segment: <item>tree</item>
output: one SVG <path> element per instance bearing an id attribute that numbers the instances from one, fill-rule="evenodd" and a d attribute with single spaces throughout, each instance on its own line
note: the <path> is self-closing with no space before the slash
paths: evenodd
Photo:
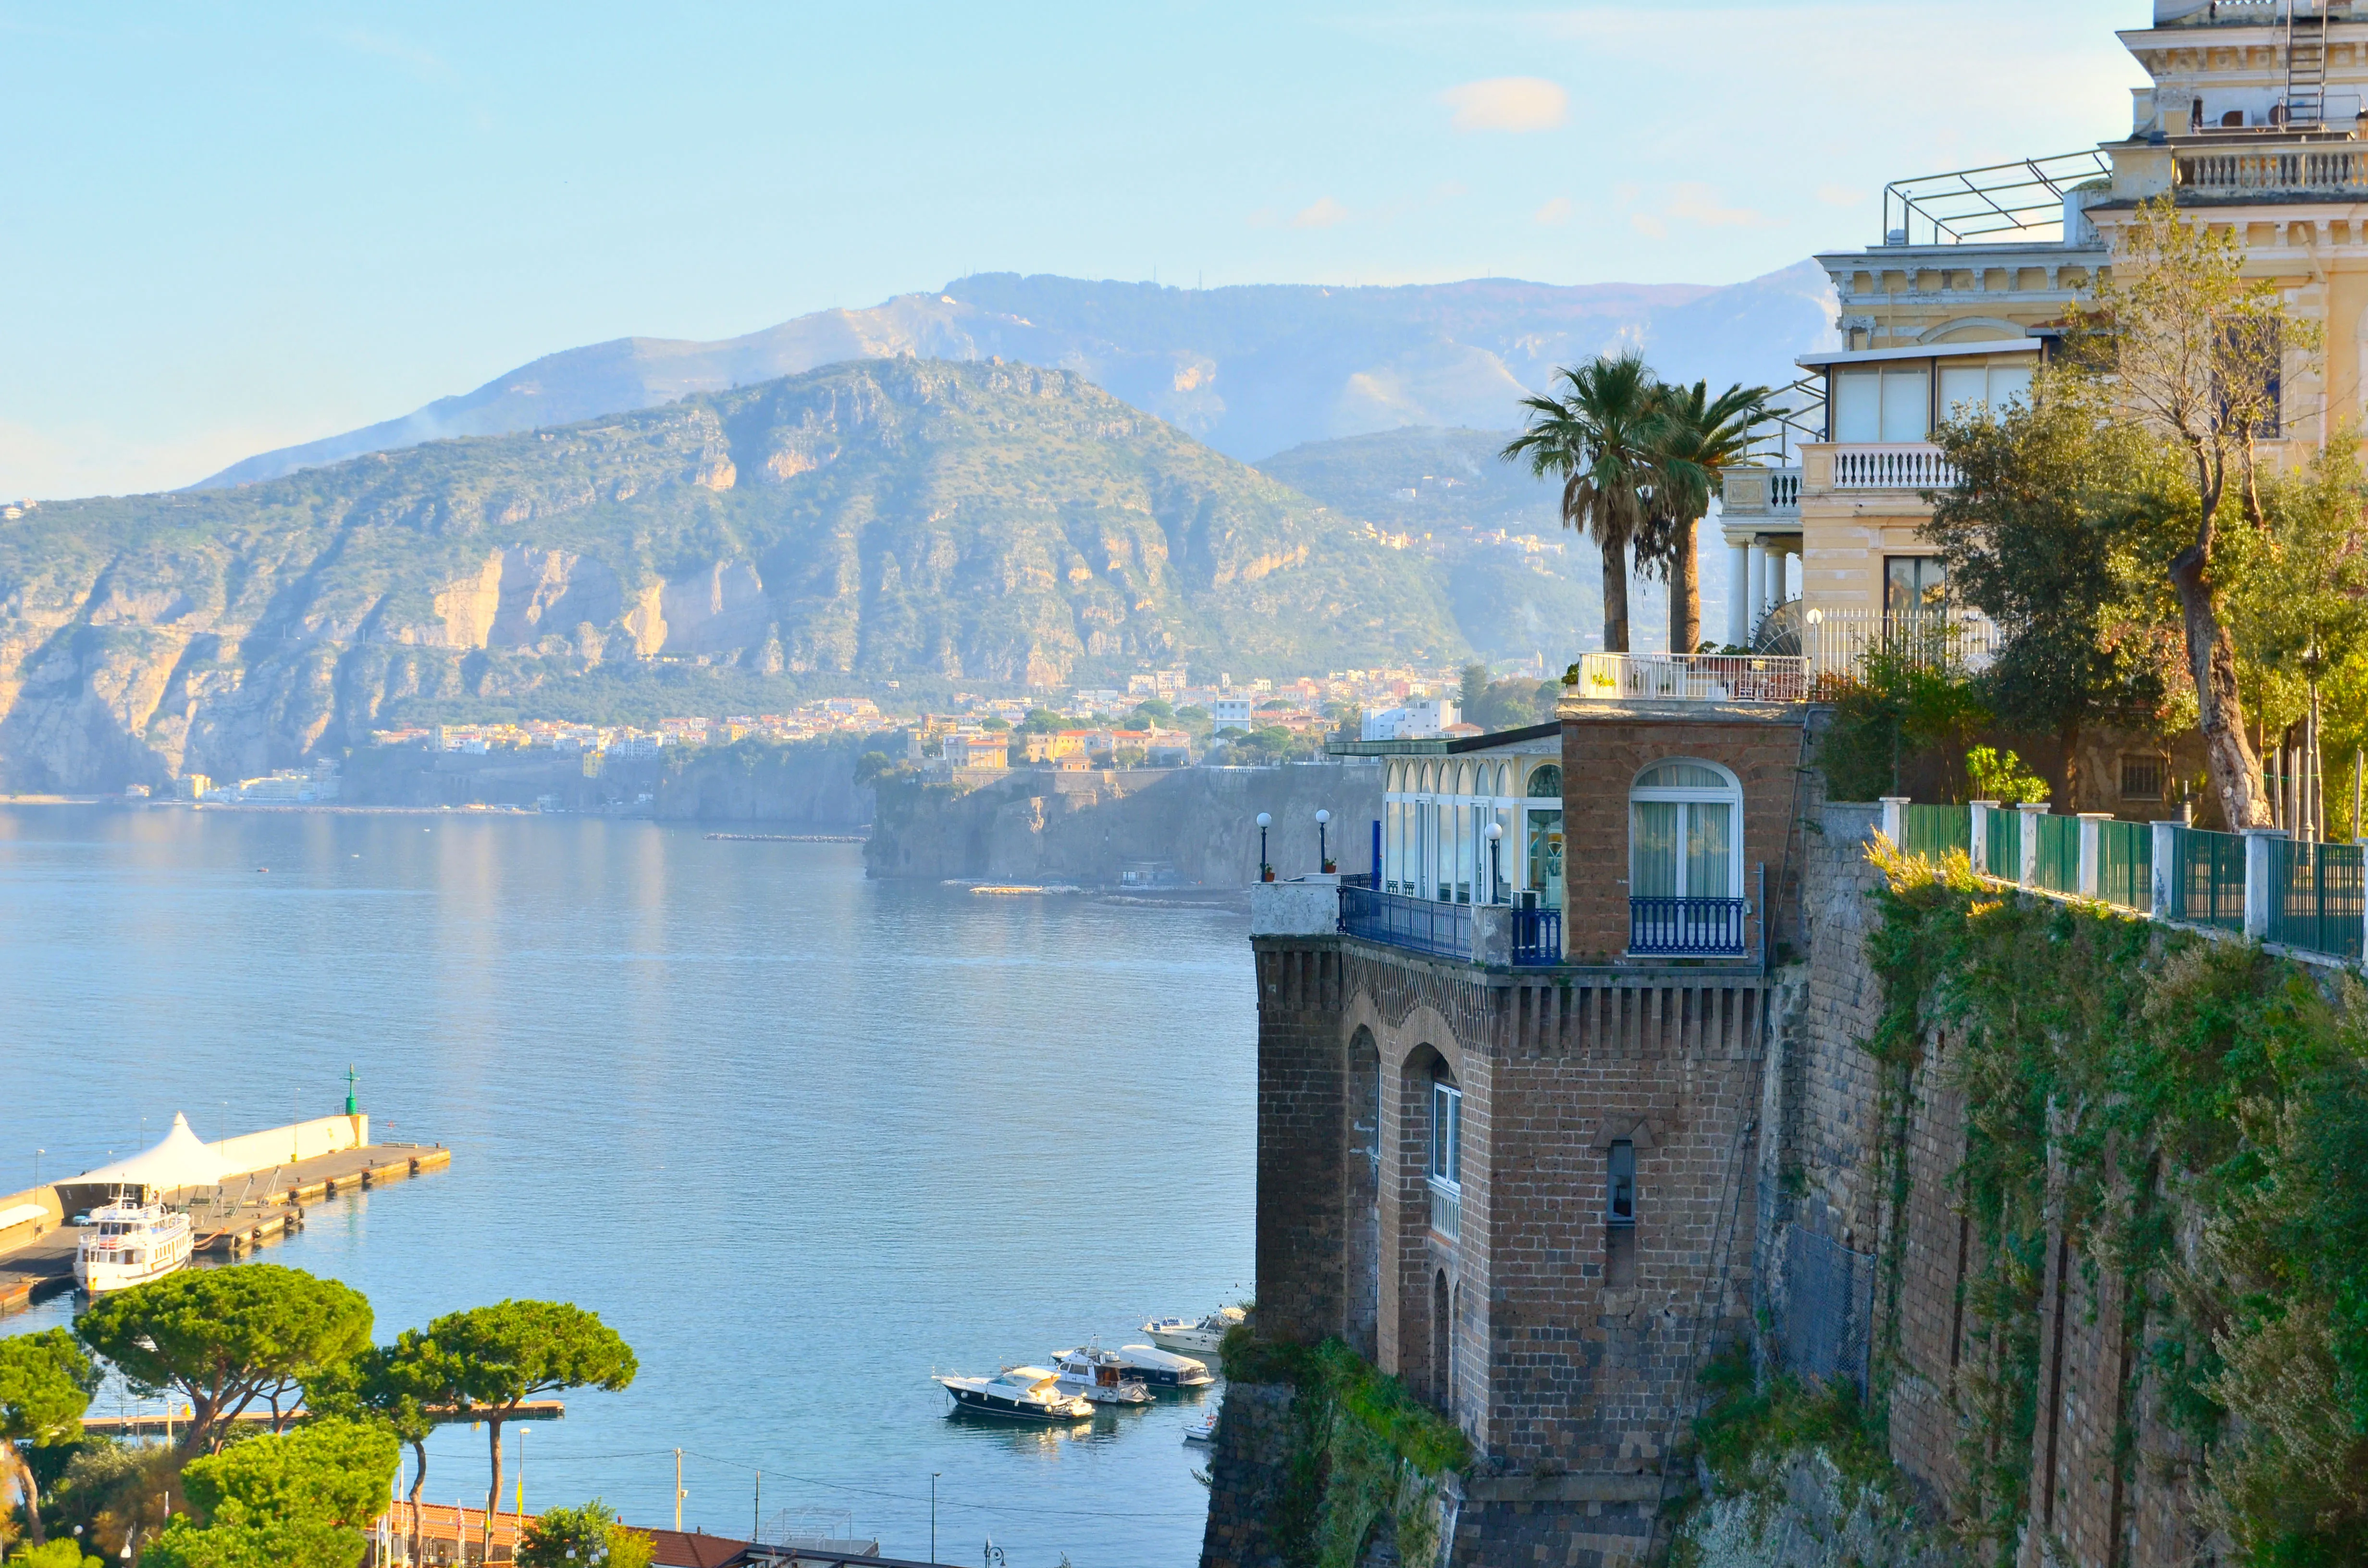
<path id="1" fill-rule="evenodd" d="M 558 1508 L 545 1512 L 525 1531 L 515 1558 L 519 1568 L 648 1568 L 652 1556 L 651 1538 L 620 1526 L 615 1514 L 597 1499 L 579 1508 Z"/>
<path id="2" fill-rule="evenodd" d="M 283 1436 L 253 1436 L 188 1461 L 183 1471 L 184 1494 L 210 1526 L 261 1526 L 279 1522 L 314 1522 L 360 1529 L 382 1513 L 399 1458 L 396 1434 L 380 1424 L 321 1418 L 306 1422 Z"/>
<path id="3" fill-rule="evenodd" d="M 147 1549 L 144 1559 L 150 1568 L 356 1568 L 369 1549 L 369 1540 L 359 1530 L 312 1521 L 291 1521 L 237 1527 L 201 1527 L 185 1517 L 175 1517 Z"/>
<path id="4" fill-rule="evenodd" d="M 1707 382 L 1698 381 L 1690 387 L 1661 387 L 1650 436 L 1654 464 L 1652 517 L 1638 557 L 1656 561 L 1670 587 L 1669 653 L 1693 653 L 1702 642 L 1697 544 L 1698 530 L 1727 469 L 1743 465 L 1750 456 L 1754 430 L 1765 418 L 1770 388 L 1734 384 L 1714 398 L 1707 394 Z"/>
<path id="5" fill-rule="evenodd" d="M 6 1559 L 6 1568 L 106 1568 L 102 1559 L 85 1556 L 78 1542 L 63 1539 L 55 1542 L 20 1547 Z"/>
<path id="6" fill-rule="evenodd" d="M 416 1330 L 404 1330 L 392 1346 L 370 1346 L 345 1361 L 322 1369 L 305 1381 L 306 1407 L 316 1415 L 378 1422 L 412 1449 L 415 1460 L 410 1494 L 411 1556 L 420 1557 L 419 1507 L 427 1466 L 426 1442 L 438 1424 L 434 1407 L 450 1408 L 460 1402 L 456 1364 L 429 1336 Z"/>
<path id="7" fill-rule="evenodd" d="M 0 1341 L 0 1476 L 13 1475 L 24 1504 L 27 1535 L 34 1548 L 45 1544 L 39 1488 L 33 1471 L 20 1450 L 25 1444 L 44 1447 L 78 1440 L 82 1433 L 81 1419 L 99 1382 L 98 1372 L 63 1328 L 55 1328 Z"/>
<path id="8" fill-rule="evenodd" d="M 2060 811 L 2078 811 L 2076 755 L 2082 732 L 2103 722 L 2157 730 L 2165 727 L 2177 656 L 2157 614 L 2130 597 L 2129 541 L 2180 526 L 2189 500 L 2180 476 L 2142 428 L 2111 420 L 2098 387 L 2079 377 L 2042 372 L 2030 400 L 1969 415 L 1939 426 L 1934 438 L 1960 477 L 1952 489 L 1936 494 L 1932 518 L 1923 530 L 1943 559 L 1952 596 L 1985 612 L 2000 628 L 2006 641 L 1979 681 L 1988 707 L 2010 726 L 2044 732 L 2057 740 L 2061 761 L 2053 790 Z M 1948 655 L 1943 644 L 1900 651 L 1920 656 Z"/>
<path id="9" fill-rule="evenodd" d="M 639 1368 L 631 1347 L 594 1313 L 568 1303 L 513 1300 L 438 1318 L 427 1333 L 457 1365 L 456 1385 L 472 1417 L 488 1425 L 491 1476 L 485 1517 L 485 1544 L 490 1551 L 494 1514 L 497 1511 L 503 1474 L 502 1427 L 525 1403 L 540 1396 L 580 1386 L 619 1391 L 631 1384 Z"/>
<path id="10" fill-rule="evenodd" d="M 1655 464 L 1653 447 L 1656 381 L 1640 356 L 1631 351 L 1559 371 L 1564 395 L 1524 398 L 1520 405 L 1530 411 L 1529 426 L 1498 454 L 1506 460 L 1526 460 L 1536 477 L 1560 476 L 1564 482 L 1560 510 L 1565 526 L 1588 530 L 1600 550 L 1605 650 L 1615 653 L 1629 652 L 1628 550 L 1649 522 Z"/>
<path id="11" fill-rule="evenodd" d="M 347 1286 L 280 1265 L 251 1264 L 233 1268 L 181 1271 L 100 1300 L 79 1320 L 75 1331 L 85 1346 L 114 1365 L 133 1386 L 146 1392 L 177 1392 L 189 1403 L 191 1422 L 178 1447 L 183 1457 L 219 1448 L 225 1426 L 258 1398 L 268 1396 L 273 1404 L 298 1386 L 307 1372 L 347 1358 L 368 1343 L 373 1316 L 366 1299 Z"/>
<path id="12" fill-rule="evenodd" d="M 2224 619 L 2221 507 L 2235 466 L 2245 524 L 2258 528 L 2263 522 L 2256 445 L 2281 433 L 2281 392 L 2285 358 L 2317 348 L 2316 326 L 2292 313 L 2273 282 L 2243 278 L 2243 250 L 2235 236 L 2181 218 L 2169 195 L 2143 203 L 2122 232 L 2112 277 L 2097 285 L 2092 313 L 2070 341 L 2073 361 L 2107 379 L 2117 404 L 2174 445 L 2191 471 L 2196 506 L 2164 567 L 2177 597 L 2209 774 L 2230 829 L 2269 824 L 2260 759 L 2246 736 L 2235 644 Z"/>
<path id="13" fill-rule="evenodd" d="M 1481 702 L 1488 687 L 1490 672 L 1486 665 L 1475 663 L 1463 665 L 1460 673 L 1459 709 L 1468 722 L 1478 722 L 1471 717 L 1473 711 Z"/>

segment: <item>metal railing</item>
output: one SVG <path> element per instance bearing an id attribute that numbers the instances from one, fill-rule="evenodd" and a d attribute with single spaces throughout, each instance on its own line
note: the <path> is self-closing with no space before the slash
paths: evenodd
<path id="1" fill-rule="evenodd" d="M 1992 878 L 2019 883 L 2021 878 L 2021 836 L 2023 813 L 2010 810 L 1987 812 L 1984 859 L 1981 869 Z"/>
<path id="2" fill-rule="evenodd" d="M 1884 191 L 1884 225 L 1885 244 L 1954 244 L 1977 236 L 1998 234 L 2023 244 L 2046 237 L 2048 231 L 2061 232 L 2065 197 L 2073 188 L 2112 175 L 2112 164 L 2100 151 L 2086 149 L 2078 152 L 1894 181 Z"/>
<path id="3" fill-rule="evenodd" d="M 1969 854 L 1971 846 L 1971 808 L 1965 805 L 1907 805 L 1902 810 L 1902 851 L 1939 862 L 1952 850 Z"/>
<path id="4" fill-rule="evenodd" d="M 1339 930 L 1346 935 L 1443 957 L 1468 959 L 1471 954 L 1471 905 L 1439 902 L 1343 884 L 1339 889 Z"/>
<path id="5" fill-rule="evenodd" d="M 2362 851 L 2358 845 L 2270 840 L 2270 905 L 2265 937 L 2270 940 L 2309 951 L 2358 960 L 2362 953 L 2363 920 Z"/>
<path id="6" fill-rule="evenodd" d="M 1532 909 L 1512 909 L 1511 961 L 1514 966 L 1551 966 L 1562 962 L 1562 918 L 1560 910 L 1541 907 Z"/>
<path id="7" fill-rule="evenodd" d="M 1838 490 L 1867 489 L 1936 490 L 1952 488 L 1958 482 L 1958 472 L 1943 459 L 1939 447 L 1927 443 L 1837 445 L 1832 450 L 1831 487 Z"/>
<path id="8" fill-rule="evenodd" d="M 1736 957 L 1746 952 L 1745 930 L 1748 903 L 1741 898 L 1631 897 L 1630 952 L 1636 955 Z"/>
<path id="9" fill-rule="evenodd" d="M 1974 675 L 1990 666 L 2006 639 L 1999 626 L 1976 611 L 1943 605 L 1921 611 L 1894 612 L 1857 608 L 1815 608 L 1804 619 L 1803 649 L 1815 680 L 1860 676 L 1870 655 L 1901 658 L 1915 667 Z"/>
<path id="10" fill-rule="evenodd" d="M 2034 886 L 2072 896 L 2080 893 L 2080 820 L 2076 816 L 2032 813 L 2032 828 L 2036 834 L 2035 852 L 2032 858 L 2032 881 Z"/>
<path id="11" fill-rule="evenodd" d="M 1461 1220 L 1461 1198 L 1460 1187 L 1433 1176 L 1429 1181 L 1430 1230 L 1451 1240 L 1460 1238 Z"/>
<path id="12" fill-rule="evenodd" d="M 1808 698 L 1808 665 L 1803 657 L 1780 655 L 1584 653 L 1578 662 L 1578 678 L 1572 694 L 1589 700 L 1637 700 L 1797 702 Z"/>
<path id="13" fill-rule="evenodd" d="M 2153 906 L 2153 824 L 2113 820 L 2097 823 L 2097 895 L 2102 902 L 2136 911 L 2150 913 Z"/>
<path id="14" fill-rule="evenodd" d="M 2242 836 L 2181 826 L 2175 830 L 2173 855 L 2174 875 L 2172 915 L 2189 922 L 2241 933 L 2245 927 L 2245 847 Z"/>

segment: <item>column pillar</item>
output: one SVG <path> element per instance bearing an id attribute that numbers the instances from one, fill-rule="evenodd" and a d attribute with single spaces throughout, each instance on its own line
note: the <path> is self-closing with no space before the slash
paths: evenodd
<path id="1" fill-rule="evenodd" d="M 1756 539 L 1746 546 L 1747 562 L 1745 594 L 1748 608 L 1746 618 L 1745 641 L 1748 641 L 1757 629 L 1762 611 L 1764 598 L 1765 556 Z"/>
<path id="2" fill-rule="evenodd" d="M 2177 833 L 2181 824 L 2176 821 L 2158 820 L 2152 824 L 2152 855 L 2153 884 L 2151 915 L 2157 919 L 2175 919 L 2183 916 L 2183 900 L 2177 871 Z"/>
<path id="3" fill-rule="evenodd" d="M 2112 812 L 2078 812 L 2079 824 L 2078 885 L 2080 895 L 2093 899 L 2100 897 L 2100 855 L 2101 834 L 2099 825 L 2100 822 L 2113 820 Z"/>
<path id="4" fill-rule="evenodd" d="M 2038 848 L 2038 835 L 2033 817 L 2048 814 L 2049 807 L 2046 802 L 2019 803 L 2017 810 L 2023 814 L 2021 823 L 2021 857 L 2018 878 L 2019 883 L 2025 887 L 2036 886 L 2036 862 Z"/>
<path id="5" fill-rule="evenodd" d="M 2249 828 L 2241 830 L 2245 841 L 2246 869 L 2244 915 L 2244 934 L 2248 938 L 2263 939 L 2270 930 L 2274 890 L 2275 854 L 2272 841 L 2287 838 L 2286 830 L 2271 828 Z"/>
<path id="6" fill-rule="evenodd" d="M 1904 836 L 1904 810 L 1910 801 L 1907 797 L 1880 797 L 1879 801 L 1881 808 L 1881 830 L 1895 850 L 1900 848 Z"/>
<path id="7" fill-rule="evenodd" d="M 1970 829 L 1968 856 L 1972 869 L 1978 875 L 1987 873 L 1987 843 L 1990 818 L 1999 804 L 1994 801 L 1978 800 L 1969 802 Z"/>
<path id="8" fill-rule="evenodd" d="M 1734 647 L 1746 645 L 1749 636 L 1749 547 L 1746 545 L 1731 545 L 1729 551 L 1730 563 L 1726 642 Z"/>

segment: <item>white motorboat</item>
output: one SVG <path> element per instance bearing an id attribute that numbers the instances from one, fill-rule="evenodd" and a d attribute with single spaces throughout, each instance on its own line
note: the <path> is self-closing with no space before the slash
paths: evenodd
<path id="1" fill-rule="evenodd" d="M 1053 1355 L 1053 1368 L 1063 1392 L 1078 1393 L 1097 1404 L 1149 1404 L 1155 1398 L 1144 1382 L 1117 1354 L 1089 1345 Z"/>
<path id="2" fill-rule="evenodd" d="M 1188 1444 L 1214 1444 L 1222 1405 L 1220 1401 L 1211 1400 L 1201 1415 L 1185 1431 L 1183 1441 Z"/>
<path id="3" fill-rule="evenodd" d="M 1114 1353 L 1128 1374 L 1139 1379 L 1153 1390 L 1202 1387 L 1214 1381 L 1205 1364 L 1198 1359 L 1174 1354 L 1144 1345 L 1127 1345 Z"/>
<path id="4" fill-rule="evenodd" d="M 1090 1418 L 1094 1406 L 1086 1398 L 1063 1392 L 1056 1375 L 1043 1368 L 1024 1366 L 1007 1369 L 992 1378 L 970 1378 L 933 1374 L 934 1380 L 947 1391 L 956 1409 L 1018 1419 L 1052 1423 Z"/>
<path id="5" fill-rule="evenodd" d="M 90 1210 L 76 1248 L 74 1278 L 84 1291 L 96 1296 L 130 1288 L 175 1271 L 188 1263 L 193 1249 L 193 1229 L 188 1216 L 156 1202 L 143 1202 L 120 1196 L 115 1201 Z"/>
<path id="6" fill-rule="evenodd" d="M 1156 1319 L 1143 1325 L 1143 1330 L 1157 1346 L 1172 1351 L 1211 1355 L 1220 1350 L 1225 1332 L 1245 1321 L 1246 1313 L 1240 1307 L 1224 1307 L 1194 1322 L 1174 1317 Z"/>

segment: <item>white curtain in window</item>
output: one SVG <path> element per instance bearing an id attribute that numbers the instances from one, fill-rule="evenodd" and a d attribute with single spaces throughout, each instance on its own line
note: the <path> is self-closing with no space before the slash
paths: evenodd
<path id="1" fill-rule="evenodd" d="M 1833 440 L 1846 443 L 1870 443 L 1881 440 L 1880 369 L 1842 369 L 1835 376 L 1835 395 Z"/>
<path id="2" fill-rule="evenodd" d="M 1689 897 L 1730 897 L 1730 837 L 1733 807 L 1730 803 L 1696 801 L 1686 803 L 1685 891 Z"/>
<path id="3" fill-rule="evenodd" d="M 1886 367 L 1882 373 L 1881 409 L 1882 442 L 1907 442 L 1922 440 L 1929 432 L 1929 380 L 1924 369 L 1908 369 Z"/>
<path id="4" fill-rule="evenodd" d="M 1633 804 L 1631 895 L 1637 897 L 1672 897 L 1679 894 L 1679 803 L 1665 801 L 1637 801 Z"/>

